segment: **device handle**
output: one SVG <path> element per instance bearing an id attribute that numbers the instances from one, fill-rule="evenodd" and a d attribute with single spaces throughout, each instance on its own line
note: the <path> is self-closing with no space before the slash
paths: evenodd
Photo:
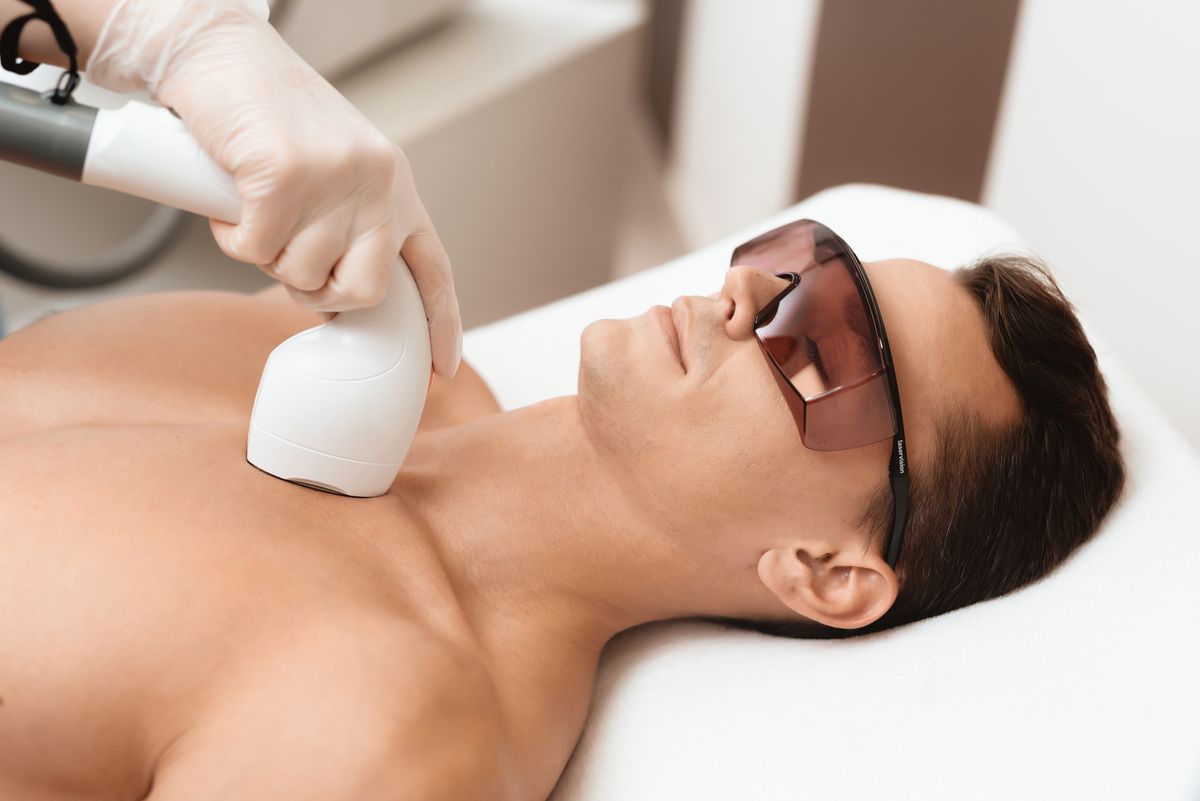
<path id="1" fill-rule="evenodd" d="M 233 178 L 211 159 L 177 116 L 164 108 L 133 100 L 120 107 L 97 111 L 82 177 L 84 183 L 105 187 L 234 224 L 240 220 L 242 206 Z M 428 336 L 419 294 L 404 262 L 398 254 L 390 272 L 387 299 L 375 307 L 344 312 L 305 336 L 305 362 L 314 374 L 343 380 L 373 375 L 394 365 L 410 340 Z"/>
<path id="2" fill-rule="evenodd" d="M 92 131 L 81 178 L 83 183 L 112 189 L 211 218 L 235 224 L 240 221 L 242 206 L 233 178 L 212 160 L 187 129 L 183 122 L 169 110 L 135 100 L 131 100 L 119 108 L 98 110 Z"/>

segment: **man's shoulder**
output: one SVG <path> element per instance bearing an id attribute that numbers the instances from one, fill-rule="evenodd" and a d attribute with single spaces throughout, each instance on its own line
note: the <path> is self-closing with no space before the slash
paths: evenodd
<path id="1" fill-rule="evenodd" d="M 315 736 L 322 737 L 329 731 L 352 732 L 356 745 L 342 754 L 342 767 L 357 777 L 360 791 L 347 794 L 347 798 L 487 799 L 491 801 L 518 798 L 515 766 L 491 676 L 475 651 L 414 624 L 395 627 L 387 637 L 377 630 L 378 640 L 361 644 L 367 659 L 349 658 L 343 663 L 347 680 L 338 687 L 338 697 L 327 697 L 325 712 L 309 723 Z M 379 621 L 359 623 L 361 636 L 368 641 Z M 335 688 L 325 684 L 320 691 L 328 693 Z"/>
<path id="2" fill-rule="evenodd" d="M 470 724 L 474 730 L 501 733 L 501 720 L 493 678 L 476 650 L 411 619 L 378 611 L 342 608 L 306 618 L 306 631 L 275 643 L 271 655 L 264 660 L 257 678 L 259 695 L 293 684 L 289 696 L 304 700 L 304 714 L 311 726 L 339 728 L 353 722 L 357 730 L 390 750 L 410 743 L 424 746 L 437 739 L 456 736 L 460 727 Z"/>
<path id="3" fill-rule="evenodd" d="M 391 690 L 391 711 L 376 732 L 381 758 L 369 771 L 373 782 L 380 790 L 397 786 L 411 788 L 413 799 L 486 799 L 500 801 L 520 798 L 516 765 L 491 678 L 478 660 L 439 643 L 423 642 L 420 647 L 423 658 L 398 676 Z"/>
<path id="4" fill-rule="evenodd" d="M 496 687 L 484 661 L 472 647 L 446 638 L 415 624 L 403 625 L 386 643 L 377 644 L 376 659 L 390 667 L 386 675 L 376 677 L 374 684 L 387 740 L 395 746 L 422 748 L 442 739 L 463 741 L 470 734 L 481 744 L 503 738 L 503 727 Z"/>
<path id="5" fill-rule="evenodd" d="M 343 799 L 518 799 L 516 769 L 489 676 L 470 651 L 412 625 L 383 633 L 376 621 L 354 620 L 343 639 L 324 632 L 311 633 L 267 661 L 255 681 L 214 706 L 206 721 L 180 740 L 164 764 L 155 788 L 213 783 L 221 798 Z M 166 790 L 151 796 L 151 801 L 174 801 Z M 218 777 L 237 782 L 231 793 Z"/>

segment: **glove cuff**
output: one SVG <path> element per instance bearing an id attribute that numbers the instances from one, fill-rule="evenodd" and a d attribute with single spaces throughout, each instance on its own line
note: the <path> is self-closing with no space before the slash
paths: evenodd
<path id="1" fill-rule="evenodd" d="M 155 94 L 173 59 L 207 29 L 227 17 L 247 17 L 266 22 L 269 12 L 267 0 L 118 0 L 102 27 L 87 66 L 88 79 L 94 84 L 116 92 L 148 91 Z"/>

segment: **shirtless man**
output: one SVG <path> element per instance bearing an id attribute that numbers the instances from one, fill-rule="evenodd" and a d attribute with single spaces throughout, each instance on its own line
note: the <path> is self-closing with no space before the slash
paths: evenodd
<path id="1" fill-rule="evenodd" d="M 471 372 L 435 384 L 422 429 L 391 492 L 377 499 L 347 499 L 288 484 L 253 469 L 244 459 L 246 428 L 261 365 L 275 343 L 319 319 L 277 299 L 186 293 L 119 300 L 51 317 L 0 342 L 0 799 L 74 799 L 361 801 L 372 799 L 544 799 L 559 776 L 584 725 L 601 647 L 618 631 L 647 621 L 699 616 L 853 629 L 889 621 L 889 609 L 939 594 L 918 584 L 932 548 L 959 560 L 951 538 L 959 512 L 946 507 L 934 478 L 956 453 L 950 421 L 962 420 L 979 443 L 1007 443 L 1048 414 L 1029 374 L 1013 367 L 1010 341 L 990 340 L 1051 307 L 1068 311 L 1016 345 L 1036 361 L 1058 354 L 1088 361 L 1071 379 L 1077 395 L 1111 425 L 1093 356 L 1057 290 L 1016 281 L 1030 270 L 1000 261 L 959 276 L 913 261 L 892 261 L 866 267 L 888 330 L 904 408 L 914 485 L 913 514 L 899 568 L 888 566 L 869 509 L 886 484 L 890 440 L 850 450 L 814 451 L 801 444 L 792 407 L 754 332 L 754 318 L 788 283 L 770 274 L 738 266 L 712 298 L 686 297 L 632 320 L 595 322 L 582 339 L 579 393 L 504 414 Z M 1050 542 L 1042 553 L 1014 546 L 1012 569 L 981 568 L 1008 578 L 1004 587 L 949 591 L 949 607 L 1007 591 L 1045 572 L 1091 533 L 1120 488 L 1120 458 L 1059 420 L 1074 471 L 1039 479 L 1057 499 L 1096 464 L 1109 470 L 1082 502 L 1091 516 L 1059 515 L 1056 532 L 1033 532 L 1020 542 Z M 975 291 L 986 282 L 1007 299 L 999 311 Z M 996 492 L 1036 492 L 1001 482 Z"/>

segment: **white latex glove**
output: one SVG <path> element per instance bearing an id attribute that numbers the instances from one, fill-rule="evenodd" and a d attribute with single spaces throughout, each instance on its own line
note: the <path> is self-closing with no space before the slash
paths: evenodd
<path id="1" fill-rule="evenodd" d="M 456 372 L 461 356 L 461 320 L 448 257 L 416 190 L 407 157 L 287 45 L 267 21 L 264 0 L 121 0 L 110 13 L 86 68 L 92 82 L 117 91 L 149 90 L 163 105 L 174 108 L 206 151 L 235 178 L 244 205 L 240 225 L 212 221 L 213 234 L 222 250 L 234 259 L 256 265 L 285 284 L 295 301 L 316 311 L 334 312 L 375 305 L 382 299 L 395 255 L 401 252 L 417 283 L 429 321 L 434 368 L 448 378 Z"/>

